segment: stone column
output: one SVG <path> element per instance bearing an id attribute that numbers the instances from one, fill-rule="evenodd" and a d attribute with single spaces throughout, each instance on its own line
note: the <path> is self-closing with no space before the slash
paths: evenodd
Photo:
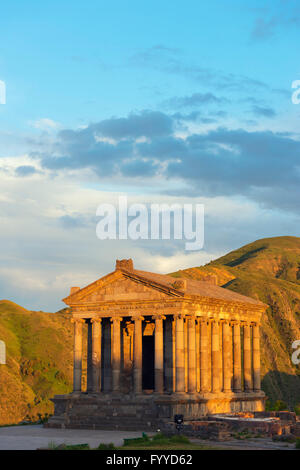
<path id="1" fill-rule="evenodd" d="M 219 334 L 220 335 L 219 321 L 213 321 L 212 324 L 212 392 L 216 393 L 220 392 L 221 365 L 220 340 Z"/>
<path id="2" fill-rule="evenodd" d="M 165 384 L 165 388 L 167 392 L 174 392 L 173 383 L 173 326 L 173 319 L 171 316 L 167 316 L 165 321 L 164 340 L 164 366 Z"/>
<path id="3" fill-rule="evenodd" d="M 260 337 L 259 326 L 256 322 L 253 327 L 253 387 L 255 391 L 260 391 L 261 389 L 260 367 Z"/>
<path id="4" fill-rule="evenodd" d="M 223 347 L 224 369 L 224 392 L 231 392 L 233 387 L 232 381 L 233 377 L 233 373 L 232 350 L 232 328 L 229 322 L 225 321 L 223 324 Z"/>
<path id="5" fill-rule="evenodd" d="M 141 316 L 136 317 L 132 317 L 134 324 L 134 367 L 133 371 L 134 387 L 135 394 L 142 393 L 142 322 L 144 318 Z"/>
<path id="6" fill-rule="evenodd" d="M 92 324 L 89 318 L 87 321 L 87 392 L 92 392 L 93 388 L 93 375 L 92 356 Z"/>
<path id="7" fill-rule="evenodd" d="M 91 318 L 92 328 L 92 366 L 93 374 L 92 372 L 93 382 L 92 391 L 98 394 L 101 390 L 101 336 L 102 328 L 101 324 L 102 318 Z"/>
<path id="8" fill-rule="evenodd" d="M 163 339 L 163 321 L 166 317 L 161 315 L 157 315 L 152 317 L 153 320 L 155 320 L 155 332 L 154 336 L 155 344 L 155 393 L 163 393 L 164 389 L 164 356 L 163 352 L 164 348 Z"/>
<path id="9" fill-rule="evenodd" d="M 174 316 L 173 314 L 172 325 L 172 360 L 173 358 L 172 365 L 172 391 L 174 392 L 176 389 L 176 321 Z"/>
<path id="10" fill-rule="evenodd" d="M 82 326 L 84 323 L 83 319 L 72 318 L 71 321 L 74 325 L 74 356 L 73 379 L 73 392 L 81 392 L 81 387 L 82 365 Z"/>
<path id="11" fill-rule="evenodd" d="M 188 320 L 188 393 L 196 393 L 196 330 L 195 317 L 189 317 Z"/>
<path id="12" fill-rule="evenodd" d="M 112 392 L 120 392 L 120 386 L 121 364 L 121 333 L 120 324 L 123 318 L 117 317 L 112 317 L 111 321 L 113 325 L 112 346 Z"/>
<path id="13" fill-rule="evenodd" d="M 200 392 L 204 393 L 209 391 L 208 382 L 208 328 L 207 319 L 201 319 L 200 330 Z"/>
<path id="14" fill-rule="evenodd" d="M 184 391 L 187 392 L 188 392 L 188 324 L 187 319 L 185 316 L 183 324 L 184 332 L 184 361 L 185 381 L 185 386 Z"/>
<path id="15" fill-rule="evenodd" d="M 174 315 L 175 321 L 175 336 L 176 346 L 175 359 L 176 373 L 176 377 L 175 392 L 185 392 L 185 356 L 184 351 L 185 353 L 184 346 L 185 348 L 184 341 L 184 314 L 178 314 Z"/>
<path id="16" fill-rule="evenodd" d="M 233 387 L 235 392 L 240 392 L 241 390 L 241 342 L 240 329 L 240 325 L 238 322 L 234 322 L 233 327 L 233 366 L 234 378 L 233 383 L 234 381 L 234 387 Z"/>
<path id="17" fill-rule="evenodd" d="M 196 391 L 199 392 L 200 390 L 200 322 L 198 318 L 196 318 Z"/>
<path id="18" fill-rule="evenodd" d="M 252 380 L 251 365 L 251 329 L 250 325 L 248 323 L 244 325 L 244 349 L 243 347 L 244 353 L 244 387 L 245 391 L 251 391 L 253 388 Z"/>

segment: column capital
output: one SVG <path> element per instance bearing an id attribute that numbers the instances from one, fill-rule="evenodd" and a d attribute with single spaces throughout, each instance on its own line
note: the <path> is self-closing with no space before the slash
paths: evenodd
<path id="1" fill-rule="evenodd" d="M 219 319 L 212 317 L 207 317 L 205 321 L 208 325 L 211 325 L 215 323 L 219 323 Z"/>
<path id="2" fill-rule="evenodd" d="M 208 322 L 208 318 L 206 317 L 200 316 L 202 317 L 195 317 L 196 321 L 201 324 L 202 323 L 206 323 Z"/>
<path id="3" fill-rule="evenodd" d="M 186 318 L 186 314 L 182 313 L 176 313 L 174 314 L 173 315 L 174 319 L 184 319 Z"/>
<path id="4" fill-rule="evenodd" d="M 100 323 L 102 322 L 102 318 L 98 317 L 91 318 L 91 323 Z"/>
<path id="5" fill-rule="evenodd" d="M 139 321 L 137 320 L 143 321 L 145 318 L 143 316 L 139 315 L 137 316 L 131 316 L 132 321 Z"/>
<path id="6" fill-rule="evenodd" d="M 187 316 L 186 319 L 186 321 L 191 322 L 189 321 L 195 322 L 196 321 L 196 317 L 194 316 Z"/>
<path id="7" fill-rule="evenodd" d="M 123 318 L 118 316 L 116 317 L 112 317 L 110 318 L 110 322 L 114 323 L 115 322 L 120 322 L 124 319 Z"/>
<path id="8" fill-rule="evenodd" d="M 71 323 L 74 323 L 81 324 L 85 323 L 85 319 L 79 318 L 71 318 Z"/>
<path id="9" fill-rule="evenodd" d="M 158 315 L 153 315 L 152 318 L 152 320 L 165 320 L 166 318 L 166 316 L 161 314 L 156 314 Z"/>

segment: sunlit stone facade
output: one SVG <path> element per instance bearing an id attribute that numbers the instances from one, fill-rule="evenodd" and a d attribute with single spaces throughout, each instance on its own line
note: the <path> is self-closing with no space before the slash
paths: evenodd
<path id="1" fill-rule="evenodd" d="M 264 409 L 265 396 L 261 389 L 259 331 L 261 316 L 267 306 L 258 301 L 217 286 L 212 278 L 202 281 L 176 278 L 134 269 L 132 260 L 116 261 L 116 270 L 82 289 L 73 287 L 69 296 L 63 300 L 69 306 L 74 326 L 74 374 L 73 393 L 54 397 L 55 413 L 48 426 L 136 429 L 142 426 L 157 427 L 162 421 L 172 419 L 175 413 L 183 413 L 186 419 L 197 419 L 208 414 L 247 411 L 260 411 Z"/>

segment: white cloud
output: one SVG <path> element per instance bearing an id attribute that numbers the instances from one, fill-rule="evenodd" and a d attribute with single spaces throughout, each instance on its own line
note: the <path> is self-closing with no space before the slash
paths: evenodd
<path id="1" fill-rule="evenodd" d="M 180 269 L 184 269 L 203 265 L 207 263 L 213 259 L 215 259 L 224 254 L 224 252 L 220 252 L 210 253 L 204 251 L 193 253 L 189 253 L 180 251 L 170 256 L 166 256 L 158 255 L 154 256 L 144 253 L 144 256 L 142 260 L 143 267 L 139 268 L 141 269 L 164 274 L 176 271 Z"/>
<path id="2" fill-rule="evenodd" d="M 31 122 L 30 123 L 31 126 L 37 129 L 39 129 L 45 131 L 51 130 L 55 130 L 59 129 L 61 125 L 57 122 L 49 118 L 41 118 L 41 119 Z"/>
<path id="3" fill-rule="evenodd" d="M 98 240 L 96 236 L 96 210 L 99 204 L 108 202 L 117 204 L 119 192 L 106 191 L 99 185 L 94 187 L 81 184 L 81 171 L 61 172 L 55 176 L 49 171 L 24 178 L 15 176 L 15 169 L 21 165 L 38 165 L 30 157 L 24 155 L 19 157 L 0 159 L 0 178 L 1 195 L 0 200 L 0 243 L 1 263 L 0 274 L 1 296 L 8 298 L 30 309 L 55 310 L 64 306 L 60 300 L 67 295 L 72 285 L 82 287 L 114 270 L 115 259 L 132 258 L 137 269 L 166 273 L 203 264 L 257 238 L 286 234 L 294 234 L 300 223 L 291 215 L 262 209 L 258 205 L 243 198 L 218 197 L 212 198 L 186 198 L 160 195 L 160 185 L 148 189 L 138 186 L 128 195 L 129 203 L 205 203 L 205 242 L 204 249 L 198 252 L 184 252 L 184 242 L 164 241 Z"/>

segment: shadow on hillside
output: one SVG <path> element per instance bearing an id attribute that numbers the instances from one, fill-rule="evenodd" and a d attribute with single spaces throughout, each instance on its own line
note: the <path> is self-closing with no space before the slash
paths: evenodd
<path id="1" fill-rule="evenodd" d="M 263 247 L 256 248 L 243 254 L 243 255 L 236 259 L 232 261 L 230 261 L 224 264 L 226 266 L 234 267 L 242 263 L 248 259 L 251 258 L 257 253 L 265 249 L 267 247 L 265 246 L 261 246 Z"/>
<path id="2" fill-rule="evenodd" d="M 271 402 L 273 403 L 277 400 L 281 400 L 285 402 L 288 406 L 291 411 L 296 405 L 300 404 L 300 375 L 293 375 L 282 372 L 276 371 L 270 371 L 262 378 L 262 388 Z M 300 373 L 300 367 L 299 370 Z"/>
<path id="3" fill-rule="evenodd" d="M 236 280 L 236 278 L 234 278 L 230 280 L 224 284 L 221 285 L 222 288 L 226 288 L 232 285 Z"/>

